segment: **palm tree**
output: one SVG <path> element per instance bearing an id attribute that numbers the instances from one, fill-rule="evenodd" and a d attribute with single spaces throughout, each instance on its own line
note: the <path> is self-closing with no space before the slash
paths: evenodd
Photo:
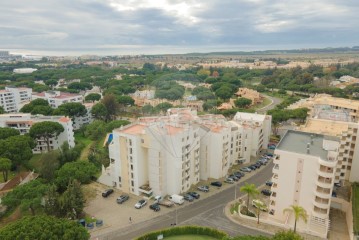
<path id="1" fill-rule="evenodd" d="M 267 207 L 266 204 L 259 200 L 256 201 L 253 201 L 253 203 L 256 208 L 257 220 L 257 224 L 259 224 L 260 215 L 263 209 L 264 210 L 266 211 Z"/>
<path id="2" fill-rule="evenodd" d="M 290 208 L 287 208 L 283 210 L 283 213 L 289 212 L 293 212 L 295 217 L 294 229 L 294 233 L 296 232 L 296 228 L 297 222 L 299 219 L 303 219 L 303 220 L 306 224 L 308 216 L 306 211 L 303 207 L 296 205 L 291 205 Z"/>
<path id="3" fill-rule="evenodd" d="M 259 190 L 256 188 L 255 184 L 251 184 L 245 183 L 245 185 L 240 188 L 240 192 L 246 193 L 247 195 L 247 216 L 249 213 L 249 203 L 250 197 L 253 197 L 259 194 Z"/>

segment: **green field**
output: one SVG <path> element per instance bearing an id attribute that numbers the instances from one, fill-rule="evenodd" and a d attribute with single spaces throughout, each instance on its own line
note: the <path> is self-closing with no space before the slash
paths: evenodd
<path id="1" fill-rule="evenodd" d="M 181 236 L 176 236 L 166 237 L 163 239 L 170 240 L 216 240 L 218 239 L 208 236 L 192 235 L 179 235 Z"/>
<path id="2" fill-rule="evenodd" d="M 352 192 L 353 190 L 352 199 L 353 221 L 353 229 L 355 234 L 358 234 L 359 232 L 359 185 L 358 183 L 354 183 L 352 186 Z"/>

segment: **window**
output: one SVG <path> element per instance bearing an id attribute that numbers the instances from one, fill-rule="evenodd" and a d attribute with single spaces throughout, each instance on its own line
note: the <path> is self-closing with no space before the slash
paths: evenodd
<path id="1" fill-rule="evenodd" d="M 119 175 L 119 182 L 121 182 L 121 177 Z"/>
<path id="2" fill-rule="evenodd" d="M 132 179 L 131 184 L 132 188 L 134 185 L 134 181 Z"/>
<path id="3" fill-rule="evenodd" d="M 131 170 L 133 170 L 133 165 L 131 164 L 130 168 L 131 166 Z"/>

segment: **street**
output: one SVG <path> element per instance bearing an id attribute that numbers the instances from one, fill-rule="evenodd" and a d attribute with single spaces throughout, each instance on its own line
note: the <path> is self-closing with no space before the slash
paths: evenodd
<path id="1" fill-rule="evenodd" d="M 274 109 L 277 105 L 281 103 L 283 100 L 279 98 L 270 96 L 265 94 L 261 93 L 263 96 L 271 100 L 271 104 L 268 105 L 260 109 L 257 109 L 257 112 L 261 114 L 266 114 L 267 111 L 270 110 Z"/>
<path id="2" fill-rule="evenodd" d="M 267 234 L 241 226 L 229 220 L 224 213 L 224 208 L 227 203 L 233 200 L 235 195 L 234 188 L 237 190 L 237 198 L 244 195 L 239 191 L 240 187 L 244 185 L 244 181 L 241 181 L 233 186 L 217 193 L 204 199 L 194 201 L 183 208 L 179 208 L 177 212 L 177 221 L 178 225 L 201 225 L 216 228 L 226 232 L 232 236 L 239 235 L 267 235 Z M 95 233 L 92 234 L 92 239 L 108 240 L 113 239 L 126 240 L 133 239 L 149 232 L 170 227 L 172 224 L 176 222 L 176 209 L 164 215 L 159 216 L 150 220 L 133 224 L 132 226 L 123 228 L 107 233 L 99 235 Z M 264 184 L 266 180 L 271 179 L 273 164 L 270 163 L 257 173 L 246 180 L 249 183 L 253 183 L 257 186 Z"/>

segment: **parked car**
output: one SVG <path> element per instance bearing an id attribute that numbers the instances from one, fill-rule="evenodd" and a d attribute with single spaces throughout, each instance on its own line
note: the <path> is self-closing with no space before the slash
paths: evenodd
<path id="1" fill-rule="evenodd" d="M 168 208 L 173 206 L 175 204 L 172 201 L 164 199 L 162 196 L 158 195 L 159 196 L 155 196 L 154 200 L 156 201 L 154 202 L 160 205 L 165 206 Z"/>
<path id="2" fill-rule="evenodd" d="M 184 197 L 184 200 L 186 200 L 190 202 L 194 201 L 194 197 L 189 194 L 186 194 L 182 197 Z"/>
<path id="3" fill-rule="evenodd" d="M 239 170 L 241 171 L 246 172 L 250 172 L 253 170 L 247 167 L 244 167 Z"/>
<path id="4" fill-rule="evenodd" d="M 235 181 L 240 181 L 238 180 L 242 177 L 237 177 L 236 175 L 232 174 L 227 177 L 230 178 Z"/>
<path id="5" fill-rule="evenodd" d="M 242 172 L 237 171 L 239 172 L 234 172 L 234 175 L 240 178 L 246 175 L 244 174 L 246 173 Z"/>
<path id="6" fill-rule="evenodd" d="M 276 145 L 272 144 L 274 145 L 268 145 L 268 149 L 273 150 L 277 149 L 276 148 Z"/>
<path id="7" fill-rule="evenodd" d="M 341 187 L 342 186 L 340 182 L 336 183 L 334 183 L 334 186 L 337 187 Z"/>
<path id="8" fill-rule="evenodd" d="M 182 205 L 184 202 L 184 197 L 180 195 L 174 194 L 170 196 L 169 195 L 168 199 L 173 202 L 177 204 Z"/>
<path id="9" fill-rule="evenodd" d="M 252 164 L 258 168 L 256 169 L 260 168 L 262 164 L 257 162 L 254 164 Z"/>
<path id="10" fill-rule="evenodd" d="M 265 204 L 261 201 L 257 199 L 253 199 L 255 200 L 252 200 L 252 206 L 256 208 L 257 208 L 257 204 L 259 204 L 263 205 Z M 268 210 L 267 206 L 263 206 L 259 208 L 260 210 L 264 211 L 268 211 Z"/>
<path id="11" fill-rule="evenodd" d="M 205 192 L 209 192 L 209 187 L 207 186 L 199 186 L 197 189 L 200 191 Z"/>
<path id="12" fill-rule="evenodd" d="M 267 159 L 260 159 L 259 162 L 263 164 L 261 165 L 265 165 L 269 162 L 268 161 Z"/>
<path id="13" fill-rule="evenodd" d="M 220 181 L 217 181 L 209 183 L 213 186 L 220 187 L 222 186 L 222 183 Z"/>
<path id="14" fill-rule="evenodd" d="M 231 184 L 234 184 L 234 180 L 231 178 L 226 178 L 224 182 Z"/>
<path id="15" fill-rule="evenodd" d="M 257 169 L 257 167 L 253 165 L 251 165 L 247 167 L 253 171 Z"/>
<path id="16" fill-rule="evenodd" d="M 156 212 L 159 211 L 160 211 L 160 207 L 159 204 L 155 203 L 151 205 L 150 204 L 149 208 Z"/>
<path id="17" fill-rule="evenodd" d="M 142 199 L 143 200 L 139 200 L 135 205 L 135 208 L 138 209 L 139 209 L 146 205 L 147 203 L 147 201 Z"/>
<path id="18" fill-rule="evenodd" d="M 270 191 L 272 190 L 264 189 L 260 191 L 262 192 L 261 193 L 266 196 L 270 196 L 272 192 Z"/>
<path id="19" fill-rule="evenodd" d="M 332 197 L 337 197 L 337 194 L 334 190 L 332 193 Z"/>
<path id="20" fill-rule="evenodd" d="M 270 153 L 265 154 L 270 157 L 273 157 L 274 155 Z"/>
<path id="21" fill-rule="evenodd" d="M 129 199 L 129 196 L 127 195 L 121 195 L 121 196 L 116 199 L 116 200 L 118 204 L 122 204 L 123 203 Z"/>
<path id="22" fill-rule="evenodd" d="M 102 193 L 102 197 L 106 198 L 107 197 L 113 193 L 115 191 L 112 189 L 108 189 L 106 190 Z"/>
<path id="23" fill-rule="evenodd" d="M 265 184 L 268 186 L 272 186 L 273 184 L 273 182 L 268 180 L 268 182 L 267 180 Z"/>
<path id="24" fill-rule="evenodd" d="M 195 198 L 195 199 L 199 199 L 200 198 L 200 194 L 199 194 L 196 192 L 189 192 L 186 194 L 188 194 Z"/>

